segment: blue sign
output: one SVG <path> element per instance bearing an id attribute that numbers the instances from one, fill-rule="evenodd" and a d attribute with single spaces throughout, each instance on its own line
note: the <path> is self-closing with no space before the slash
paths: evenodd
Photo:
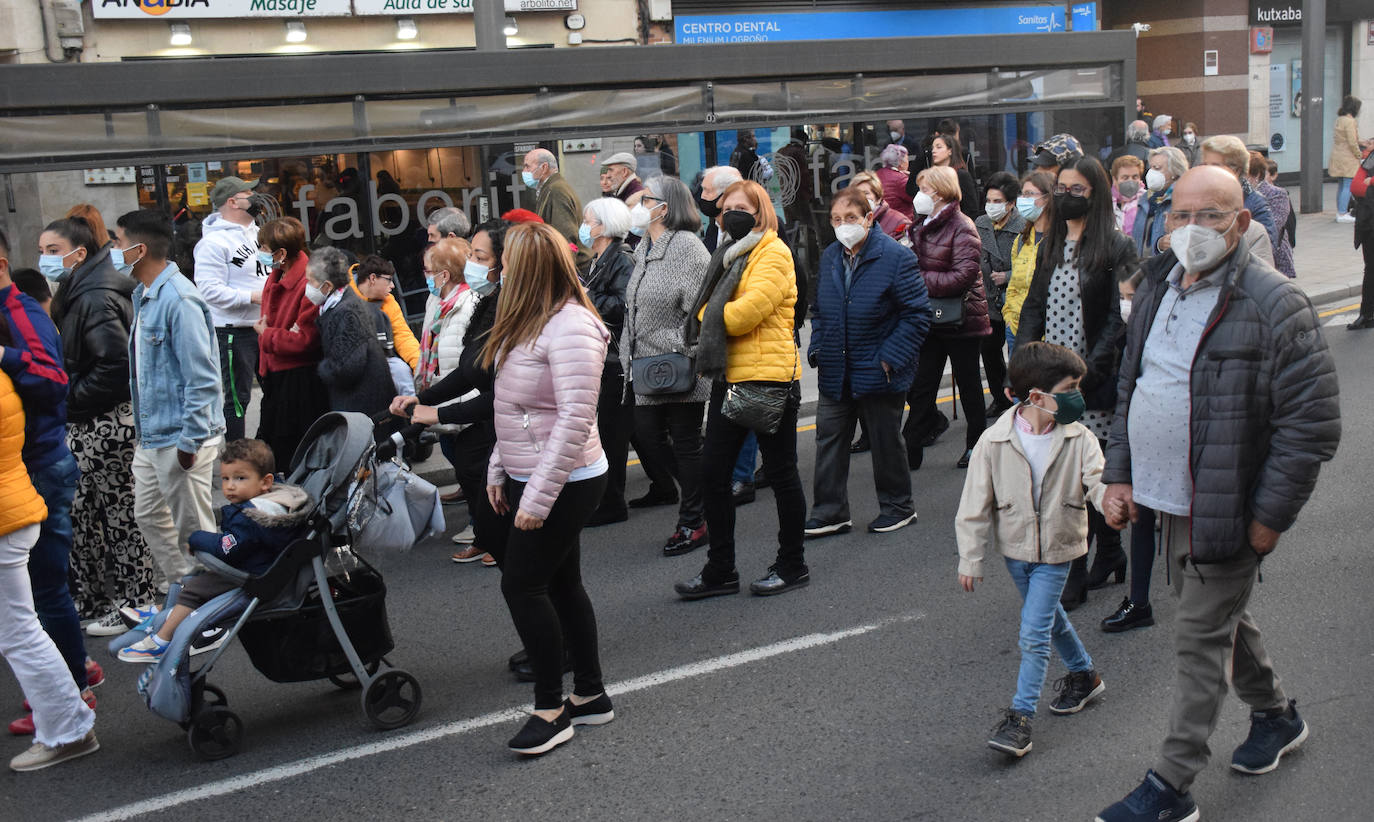
<path id="1" fill-rule="evenodd" d="M 771 42 L 867 38 L 1047 33 L 1062 32 L 1067 30 L 1063 4 L 1006 7 L 835 12 L 758 13 L 678 16 L 675 20 L 675 43 L 680 44 Z M 1072 5 L 1074 31 L 1097 30 L 1097 2 L 1086 2 Z"/>

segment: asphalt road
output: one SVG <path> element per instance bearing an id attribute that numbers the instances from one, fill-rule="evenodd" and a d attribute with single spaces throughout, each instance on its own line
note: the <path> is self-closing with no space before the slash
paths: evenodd
<path id="1" fill-rule="evenodd" d="M 1018 598 L 1006 575 L 995 570 L 972 596 L 957 590 L 952 520 L 963 475 L 953 467 L 963 440 L 957 423 L 914 475 L 920 521 L 888 536 L 856 533 L 808 543 L 811 587 L 767 600 L 744 595 L 692 603 L 676 601 L 670 583 L 694 575 L 703 555 L 663 559 L 658 550 L 674 519 L 663 507 L 584 535 L 584 574 L 601 623 L 603 665 L 618 715 L 612 725 L 581 729 L 570 743 L 541 759 L 524 761 L 504 749 L 532 695 L 505 671 L 505 658 L 519 645 L 500 595 L 497 570 L 451 564 L 448 538 L 432 540 L 405 554 L 376 557 L 390 588 L 388 611 L 398 646 L 389 658 L 424 684 L 424 708 L 413 726 L 389 733 L 364 728 L 356 692 L 340 692 L 327 683 L 275 684 L 258 675 L 239 646 L 229 650 L 213 677 L 247 725 L 246 748 L 237 757 L 208 764 L 194 759 L 179 728 L 148 713 L 133 690 L 140 667 L 116 661 L 92 643 L 110 678 L 98 691 L 100 753 L 38 774 L 0 774 L 0 817 L 10 819 L 269 820 L 387 818 L 454 820 L 759 819 L 1086 820 L 1134 787 L 1154 760 L 1170 704 L 1172 606 L 1161 572 L 1153 583 L 1158 626 L 1121 635 L 1102 635 L 1095 626 L 1125 594 L 1122 585 L 1099 591 L 1072 616 L 1109 687 L 1104 699 L 1075 717 L 1039 716 L 1032 753 L 1018 763 L 984 747 L 985 738 L 1015 691 Z M 1213 739 L 1215 758 L 1193 787 L 1205 820 L 1364 820 L 1374 798 L 1366 736 L 1374 723 L 1374 655 L 1367 603 L 1374 562 L 1368 543 L 1374 516 L 1363 488 L 1371 466 L 1369 420 L 1374 394 L 1363 372 L 1373 332 L 1349 333 L 1335 317 L 1327 333 L 1341 369 L 1346 438 L 1301 518 L 1266 565 L 1253 607 L 1288 689 L 1312 727 L 1311 739 L 1274 774 L 1244 778 L 1226 767 L 1249 725 L 1243 704 L 1229 700 Z M 739 562 L 743 578 L 762 576 L 771 559 L 776 523 L 770 491 L 739 512 Z M 859 456 L 851 473 L 851 501 L 858 524 L 877 514 L 866 456 Z M 9 676 L 0 678 L 0 703 L 17 717 L 21 695 Z M 814 436 L 798 437 L 808 488 Z M 643 475 L 631 468 L 632 494 L 644 490 Z M 25 745 L 15 738 L 1 751 L 9 757 Z"/>

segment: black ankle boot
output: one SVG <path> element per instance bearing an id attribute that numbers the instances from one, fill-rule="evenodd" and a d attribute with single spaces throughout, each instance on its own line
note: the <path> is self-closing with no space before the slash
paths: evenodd
<path id="1" fill-rule="evenodd" d="M 1105 552 L 1099 547 L 1087 579 L 1087 588 L 1093 590 L 1107 586 L 1109 578 L 1113 578 L 1115 584 L 1122 584 L 1125 580 L 1128 561 L 1125 552 L 1118 546 L 1115 550 Z"/>
<path id="2" fill-rule="evenodd" d="M 1087 573 L 1087 564 L 1086 555 L 1072 561 L 1068 578 L 1064 589 L 1061 595 L 1061 603 L 1066 611 L 1072 611 L 1087 601 L 1088 596 Z"/>

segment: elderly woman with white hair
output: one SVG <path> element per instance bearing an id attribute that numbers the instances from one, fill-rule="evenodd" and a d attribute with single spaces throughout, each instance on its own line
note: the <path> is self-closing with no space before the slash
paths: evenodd
<path id="1" fill-rule="evenodd" d="M 386 321 L 379 310 L 365 302 L 350 286 L 349 263 L 342 251 L 332 247 L 319 249 L 306 265 L 305 298 L 319 307 L 318 327 L 323 355 L 316 370 L 328 392 L 330 410 L 360 412 L 373 416 L 386 409 L 395 393 L 385 355 L 377 336 L 378 326 Z"/>
<path id="2" fill-rule="evenodd" d="M 1165 217 L 1172 209 L 1172 191 L 1175 181 L 1190 168 L 1185 155 L 1180 149 L 1170 147 L 1151 150 L 1145 181 L 1149 196 L 1148 220 L 1145 236 L 1138 251 L 1138 256 L 1142 259 L 1167 250 L 1170 244 L 1169 233 L 1165 227 Z"/>
<path id="3" fill-rule="evenodd" d="M 597 413 L 598 432 L 609 464 L 607 484 L 600 504 L 586 524 L 590 527 L 624 521 L 629 517 L 624 492 L 630 430 L 634 420 L 634 404 L 624 402 L 624 373 L 620 360 L 620 344 L 626 315 L 626 289 L 635 265 L 633 254 L 625 243 L 630 227 L 630 211 L 624 202 L 614 197 L 604 197 L 590 201 L 583 210 L 583 221 L 579 229 L 579 245 L 592 249 L 593 261 L 583 281 L 587 294 L 611 335 L 603 367 Z"/>
<path id="4" fill-rule="evenodd" d="M 894 143 L 885 147 L 880 154 L 880 167 L 874 171 L 883 186 L 883 202 L 909 220 L 914 220 L 913 195 L 907 193 L 909 173 L 909 156 L 906 148 L 900 144 Z"/>

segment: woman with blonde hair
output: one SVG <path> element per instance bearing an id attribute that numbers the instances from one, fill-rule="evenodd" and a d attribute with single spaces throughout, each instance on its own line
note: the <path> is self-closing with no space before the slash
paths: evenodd
<path id="1" fill-rule="evenodd" d="M 610 335 L 584 291 L 565 238 L 544 224 L 524 224 L 511 229 L 505 240 L 503 267 L 507 275 L 494 324 L 482 350 L 482 366 L 495 369 L 494 410 L 497 441 L 488 466 L 487 496 L 496 513 L 516 511 L 502 560 L 502 591 L 535 673 L 535 712 L 508 746 L 518 754 L 543 754 L 573 737 L 573 724 L 605 724 L 615 717 L 602 683 L 594 609 L 581 581 L 579 534 L 604 493 L 608 464 L 600 443 L 596 423 L 601 374 Z M 573 665 L 574 687 L 570 699 L 563 699 L 562 678 L 565 646 Z"/>
<path id="2" fill-rule="evenodd" d="M 751 429 L 756 434 L 763 461 L 763 469 L 774 490 L 779 521 L 777 557 L 768 574 L 752 583 L 749 589 L 758 596 L 779 594 L 810 583 L 802 545 L 807 505 L 798 470 L 796 450 L 801 362 L 795 339 L 796 274 L 790 250 L 778 235 L 778 218 L 766 190 L 754 181 L 739 181 L 727 188 L 721 199 L 720 229 L 729 242 L 718 248 L 692 310 L 687 332 L 688 347 L 696 345 L 696 370 L 711 382 L 701 474 L 709 546 L 707 564 L 695 578 L 674 585 L 683 600 L 737 593 L 740 589 L 735 560 L 735 507 L 731 492 L 731 475 L 740 449 Z M 727 392 L 737 399 L 745 392 L 775 401 L 781 406 L 767 423 L 731 411 L 748 411 L 741 402 L 725 407 Z"/>

